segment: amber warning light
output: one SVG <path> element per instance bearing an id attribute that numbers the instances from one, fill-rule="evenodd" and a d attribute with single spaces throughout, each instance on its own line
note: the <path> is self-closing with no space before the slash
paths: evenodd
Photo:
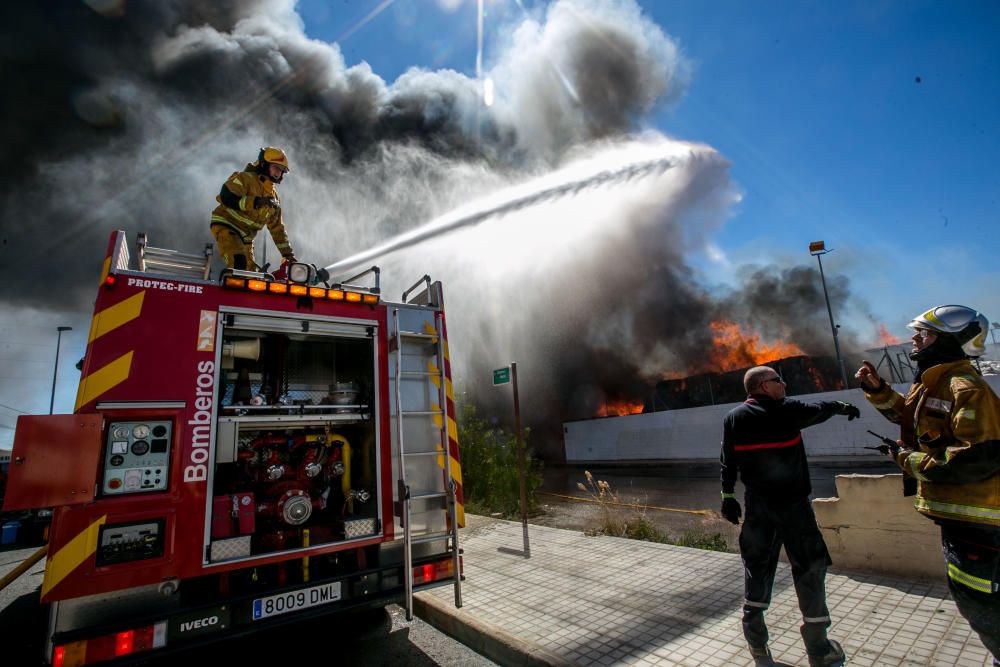
<path id="1" fill-rule="evenodd" d="M 276 280 L 262 274 L 245 274 L 234 273 L 225 275 L 221 283 L 224 288 L 274 294 L 285 294 L 297 297 L 307 296 L 318 299 L 325 299 L 370 305 L 379 304 L 380 296 L 374 293 L 356 292 L 344 289 L 338 285 L 333 288 L 309 284 L 315 275 L 314 266 L 296 263 L 288 273 L 289 277 L 288 281 Z M 305 279 L 297 282 L 292 277 Z M 306 266 L 308 271 L 298 269 Z"/>

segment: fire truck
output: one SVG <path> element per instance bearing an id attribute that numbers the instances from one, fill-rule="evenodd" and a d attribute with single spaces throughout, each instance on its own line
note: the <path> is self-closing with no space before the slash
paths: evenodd
<path id="1" fill-rule="evenodd" d="M 209 280 L 211 245 L 201 254 L 152 247 L 141 233 L 132 263 L 124 231 L 115 231 L 108 242 L 73 414 L 18 417 L 4 509 L 53 508 L 40 602 L 49 608 L 43 662 L 64 667 L 150 657 L 325 614 L 346 614 L 396 602 L 412 617 L 413 592 L 436 586 L 454 585 L 456 606 L 461 606 L 461 561 L 457 529 L 464 524 L 461 474 L 441 284 L 424 275 L 395 304 L 382 300 L 378 266 L 338 283 L 311 264 L 295 263 L 274 274 L 225 269 L 217 280 Z"/>

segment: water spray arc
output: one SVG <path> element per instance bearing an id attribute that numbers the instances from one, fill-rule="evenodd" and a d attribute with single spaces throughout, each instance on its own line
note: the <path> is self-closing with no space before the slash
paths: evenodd
<path id="1" fill-rule="evenodd" d="M 479 209 L 468 213 L 450 213 L 433 220 L 418 228 L 400 235 L 380 245 L 329 265 L 324 269 L 332 276 L 356 269 L 369 263 L 375 259 L 466 227 L 476 225 L 489 219 L 571 195 L 600 186 L 630 182 L 635 180 L 661 174 L 674 167 L 678 161 L 676 157 L 670 156 L 631 163 L 619 168 L 605 170 L 580 178 L 575 178 L 550 186 L 528 184 L 512 188 L 510 194 L 504 199 L 503 193 L 499 194 L 500 202 L 480 205 Z"/>

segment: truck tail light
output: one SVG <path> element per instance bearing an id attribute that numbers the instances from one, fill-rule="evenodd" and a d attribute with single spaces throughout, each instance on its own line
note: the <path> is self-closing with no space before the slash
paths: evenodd
<path id="1" fill-rule="evenodd" d="M 75 667 L 105 661 L 166 646 L 167 621 L 162 621 L 154 624 L 57 646 L 53 650 L 52 667 Z"/>
<path id="2" fill-rule="evenodd" d="M 415 585 L 429 583 L 443 579 L 448 579 L 454 576 L 453 560 L 449 559 L 416 566 L 413 569 L 413 580 Z"/>

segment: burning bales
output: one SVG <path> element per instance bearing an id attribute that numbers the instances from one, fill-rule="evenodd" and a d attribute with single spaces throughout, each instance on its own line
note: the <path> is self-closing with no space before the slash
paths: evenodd
<path id="1" fill-rule="evenodd" d="M 595 410 L 593 417 L 609 417 L 672 409 L 679 409 L 742 401 L 746 396 L 742 377 L 749 368 L 760 365 L 769 365 L 776 369 L 786 381 L 787 394 L 794 395 L 844 389 L 836 360 L 827 356 L 809 356 L 796 343 L 780 340 L 768 342 L 752 327 L 724 319 L 710 321 L 711 343 L 702 359 L 690 365 L 681 378 L 680 373 L 673 373 L 646 390 L 643 396 L 610 395 Z"/>
<path id="2" fill-rule="evenodd" d="M 772 365 L 786 381 L 786 390 L 791 395 L 843 389 L 835 359 L 828 357 L 810 357 L 795 343 L 782 341 L 766 342 L 752 329 L 727 320 L 711 321 L 712 343 L 705 360 L 696 373 L 680 379 L 667 379 L 656 384 L 651 400 L 645 407 L 645 411 L 694 407 L 740 401 L 747 396 L 743 385 L 743 377 L 747 369 L 760 365 Z"/>
<path id="3" fill-rule="evenodd" d="M 743 385 L 743 377 L 747 369 L 758 364 L 754 363 L 743 368 L 719 373 L 704 373 L 679 379 L 664 380 L 656 384 L 651 400 L 644 408 L 645 412 L 696 407 L 743 401 L 747 395 Z M 788 395 L 797 395 L 842 389 L 842 382 L 836 360 L 832 357 L 811 357 L 804 354 L 771 362 L 767 364 L 776 369 L 785 381 Z"/>

